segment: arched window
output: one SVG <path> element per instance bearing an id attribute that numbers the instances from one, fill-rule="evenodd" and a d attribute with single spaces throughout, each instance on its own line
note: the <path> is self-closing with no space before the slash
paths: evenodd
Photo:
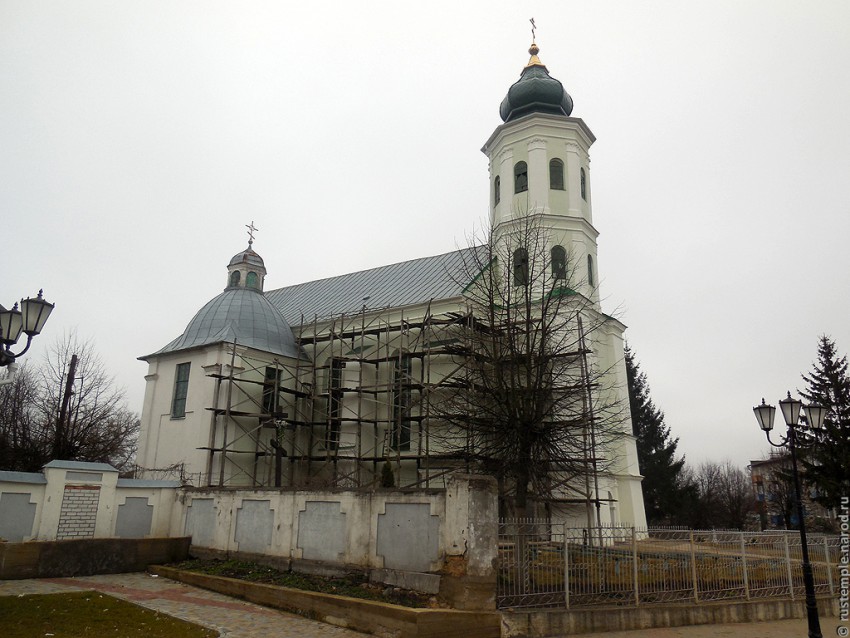
<path id="1" fill-rule="evenodd" d="M 580 168 L 580 190 L 582 199 L 587 200 L 586 174 L 584 168 Z"/>
<path id="2" fill-rule="evenodd" d="M 172 401 L 172 405 L 171 418 L 184 418 L 186 414 L 186 406 L 188 386 L 189 382 L 190 362 L 177 364 L 176 368 L 174 389 Z"/>
<path id="3" fill-rule="evenodd" d="M 514 285 L 528 285 L 528 251 L 523 248 L 517 248 L 513 254 L 513 275 Z"/>
<path id="4" fill-rule="evenodd" d="M 564 183 L 564 165 L 562 160 L 556 158 L 549 161 L 550 190 L 565 190 Z"/>
<path id="5" fill-rule="evenodd" d="M 588 284 L 591 286 L 595 286 L 595 282 L 594 269 L 593 259 L 591 255 L 587 255 L 587 274 Z"/>
<path id="6" fill-rule="evenodd" d="M 551 249 L 551 266 L 553 279 L 566 279 L 566 252 L 563 246 L 557 245 Z"/>
<path id="7" fill-rule="evenodd" d="M 259 289 L 258 282 L 258 276 L 256 272 L 251 271 L 247 274 L 246 279 L 246 287 L 254 289 Z"/>
<path id="8" fill-rule="evenodd" d="M 240 271 L 236 270 L 231 273 L 229 282 L 229 286 L 234 287 L 238 286 L 240 282 L 241 276 Z"/>
<path id="9" fill-rule="evenodd" d="M 500 202 L 500 176 L 496 176 L 494 182 L 494 205 L 498 205 Z"/>
<path id="10" fill-rule="evenodd" d="M 410 355 L 406 353 L 400 353 L 395 359 L 393 365 L 393 392 L 391 434 L 391 446 L 395 449 L 404 451 L 410 450 L 412 393 L 411 389 L 412 363 Z"/>
<path id="11" fill-rule="evenodd" d="M 327 389 L 328 395 L 328 419 L 325 444 L 327 449 L 334 450 L 338 448 L 340 440 L 341 420 L 343 401 L 343 374 L 345 362 L 337 358 L 331 358 L 328 362 L 328 385 Z"/>
<path id="12" fill-rule="evenodd" d="M 522 161 L 516 163 L 514 168 L 515 186 L 515 193 L 524 192 L 528 190 L 528 171 L 526 162 Z"/>
<path id="13" fill-rule="evenodd" d="M 267 366 L 265 369 L 265 376 L 263 385 L 262 402 L 264 414 L 273 415 L 279 411 L 280 390 L 282 375 L 282 369 L 275 367 Z"/>

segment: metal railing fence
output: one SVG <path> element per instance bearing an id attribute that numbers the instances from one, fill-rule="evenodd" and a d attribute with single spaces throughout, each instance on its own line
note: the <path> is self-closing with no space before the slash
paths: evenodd
<path id="1" fill-rule="evenodd" d="M 506 519 L 500 521 L 497 587 L 497 604 L 502 608 L 558 607 L 567 608 L 600 605 L 639 605 L 669 602 L 705 602 L 723 600 L 746 600 L 768 597 L 804 598 L 799 532 L 755 532 L 619 527 L 578 528 L 536 519 Z M 810 535 L 809 544 L 816 594 L 836 594 L 838 581 L 839 536 Z"/>

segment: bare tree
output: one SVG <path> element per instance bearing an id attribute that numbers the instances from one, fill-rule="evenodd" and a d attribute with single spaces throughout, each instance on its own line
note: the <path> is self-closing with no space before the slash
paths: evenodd
<path id="1" fill-rule="evenodd" d="M 36 412 L 39 397 L 36 374 L 29 365 L 25 364 L 20 367 L 11 383 L 0 387 L 0 468 L 15 471 L 26 471 L 33 467 L 39 467 L 45 455 L 43 435 L 41 431 L 41 423 Z"/>
<path id="2" fill-rule="evenodd" d="M 54 459 L 107 462 L 120 469 L 127 465 L 134 455 L 139 426 L 138 416 L 127 409 L 123 390 L 116 387 L 90 341 L 81 340 L 73 333 L 56 340 L 38 369 L 23 368 L 13 384 L 0 388 L 0 463 L 2 468 L 36 472 L 44 463 Z"/>
<path id="3" fill-rule="evenodd" d="M 465 284 L 469 318 L 451 353 L 457 374 L 444 401 L 435 403 L 441 418 L 449 423 L 444 447 L 462 448 L 474 468 L 497 477 L 504 497 L 518 516 L 526 516 L 531 500 L 556 500 L 564 502 L 595 502 L 599 506 L 597 478 L 614 459 L 607 455 L 612 439 L 620 434 L 628 407 L 605 379 L 607 370 L 599 369 L 593 351 L 596 330 L 608 320 L 580 290 L 588 288 L 580 258 L 553 243 L 551 233 L 540 225 L 539 216 L 519 213 L 495 232 L 491 229 L 473 242 L 474 248 L 462 252 L 466 259 L 457 280 Z"/>
<path id="4" fill-rule="evenodd" d="M 750 520 L 750 515 L 754 510 L 754 500 L 751 480 L 747 471 L 735 465 L 728 459 L 721 462 L 704 462 L 688 475 L 688 480 L 695 486 L 698 493 L 696 507 L 691 519 L 686 522 L 693 527 L 702 528 L 744 529 Z"/>

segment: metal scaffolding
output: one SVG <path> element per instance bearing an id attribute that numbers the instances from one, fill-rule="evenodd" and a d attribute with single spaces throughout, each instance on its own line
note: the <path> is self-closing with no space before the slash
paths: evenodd
<path id="1" fill-rule="evenodd" d="M 477 321 L 470 310 L 432 314 L 430 307 L 410 318 L 400 308 L 336 316 L 330 319 L 302 321 L 295 332 L 301 358 L 295 360 L 266 357 L 236 343 L 229 344 L 230 363 L 208 374 L 215 382 L 213 405 L 209 407 L 211 421 L 206 485 L 275 486 L 370 489 L 380 485 L 385 464 L 390 463 L 396 487 L 444 487 L 447 473 L 471 470 L 476 451 L 467 431 L 448 449 L 438 440 L 448 426 L 438 408 L 446 393 L 469 385 L 470 334 L 488 328 Z M 559 502 L 600 506 L 595 433 L 590 419 L 583 453 L 584 477 L 576 482 L 574 476 L 562 477 L 572 496 Z M 592 403 L 583 332 L 578 350 L 573 354 L 588 396 L 587 405 Z"/>

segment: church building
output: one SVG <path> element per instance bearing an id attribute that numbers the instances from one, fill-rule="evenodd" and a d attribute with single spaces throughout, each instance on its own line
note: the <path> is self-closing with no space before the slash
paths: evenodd
<path id="1" fill-rule="evenodd" d="M 264 261 L 254 249 L 253 223 L 247 248 L 233 256 L 226 268 L 225 288 L 198 311 L 178 337 L 157 351 L 140 358 L 149 364 L 137 460 L 140 477 L 177 477 L 196 486 L 331 488 L 355 489 L 444 487 L 452 472 L 498 472 L 503 463 L 492 451 L 502 437 L 476 433 L 488 406 L 501 400 L 499 391 L 481 398 L 495 367 L 503 376 L 519 369 L 504 362 L 539 349 L 547 363 L 535 386 L 571 390 L 538 420 L 542 427 L 570 430 L 569 453 L 544 450 L 534 459 L 548 468 L 529 490 L 530 512 L 576 523 L 646 525 L 634 437 L 631 432 L 623 348 L 624 324 L 603 312 L 600 304 L 596 230 L 593 225 L 589 150 L 596 138 L 582 119 L 572 117 L 573 99 L 539 59 L 537 45 L 532 43 L 528 62 L 500 105 L 501 123 L 481 149 L 489 160 L 490 232 L 480 244 L 447 253 L 280 288 L 269 287 Z M 507 514 L 518 480 L 500 479 Z M 541 323 L 550 328 L 538 344 Z"/>

